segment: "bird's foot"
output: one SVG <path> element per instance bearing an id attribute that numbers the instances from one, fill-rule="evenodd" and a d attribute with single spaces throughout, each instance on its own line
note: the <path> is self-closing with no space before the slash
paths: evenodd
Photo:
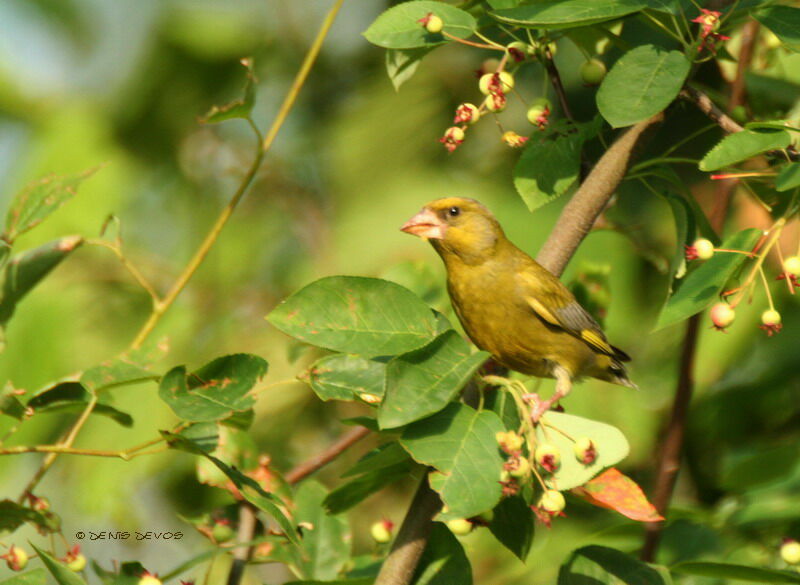
<path id="1" fill-rule="evenodd" d="M 558 395 L 546 400 L 537 400 L 531 410 L 531 419 L 534 424 L 537 424 L 543 415 L 557 402 L 560 397 Z"/>

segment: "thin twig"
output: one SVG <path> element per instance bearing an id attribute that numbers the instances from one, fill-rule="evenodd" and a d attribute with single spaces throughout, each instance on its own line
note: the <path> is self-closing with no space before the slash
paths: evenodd
<path id="1" fill-rule="evenodd" d="M 544 50 L 544 60 L 543 64 L 547 72 L 552 85 L 558 98 L 562 110 L 566 118 L 574 121 L 574 118 L 561 80 L 560 75 L 554 62 L 552 53 L 549 46 L 545 45 Z"/>
<path id="2" fill-rule="evenodd" d="M 364 427 L 356 427 L 346 433 L 335 442 L 323 451 L 310 459 L 300 464 L 288 472 L 285 477 L 286 481 L 290 484 L 296 484 L 308 476 L 317 471 L 335 459 L 351 446 L 367 436 L 371 431 Z"/>

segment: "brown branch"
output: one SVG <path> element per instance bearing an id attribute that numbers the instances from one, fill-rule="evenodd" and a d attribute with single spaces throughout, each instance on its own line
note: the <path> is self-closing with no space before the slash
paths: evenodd
<path id="1" fill-rule="evenodd" d="M 560 76 L 554 62 L 552 53 L 549 47 L 545 45 L 544 52 L 544 57 L 543 64 L 557 96 L 562 110 L 567 119 L 574 120 Z"/>
<path id="2" fill-rule="evenodd" d="M 599 160 L 580 187 L 565 206 L 549 237 L 539 252 L 537 259 L 544 267 L 557 276 L 561 274 L 580 243 L 590 230 L 623 179 L 635 153 L 649 137 L 654 129 L 664 118 L 663 112 L 636 124 L 622 134 L 617 139 Z"/>
<path id="3" fill-rule="evenodd" d="M 388 556 L 382 565 L 381 570 L 374 585 L 407 585 L 411 582 L 422 554 L 427 544 L 430 533 L 433 518 L 441 508 L 441 501 L 437 493 L 429 487 L 426 473 L 411 503 Z"/>
<path id="4" fill-rule="evenodd" d="M 687 84 L 680 93 L 679 96 L 695 104 L 699 110 L 716 123 L 727 133 L 741 132 L 744 128 L 729 116 L 722 110 L 703 92 Z"/>
<path id="5" fill-rule="evenodd" d="M 248 502 L 242 502 L 239 506 L 237 540 L 240 543 L 251 542 L 255 533 L 257 520 L 255 507 Z M 227 582 L 228 585 L 238 585 L 244 573 L 244 569 L 252 554 L 252 546 L 244 545 L 239 545 L 233 551 L 233 562 L 230 569 Z"/>

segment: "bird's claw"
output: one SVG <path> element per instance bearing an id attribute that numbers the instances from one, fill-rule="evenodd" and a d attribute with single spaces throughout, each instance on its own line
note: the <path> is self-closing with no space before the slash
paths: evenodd
<path id="1" fill-rule="evenodd" d="M 531 412 L 531 419 L 534 424 L 538 424 L 540 419 L 551 407 L 555 401 L 552 398 L 547 400 L 540 400 L 536 402 L 535 406 L 532 407 Z"/>

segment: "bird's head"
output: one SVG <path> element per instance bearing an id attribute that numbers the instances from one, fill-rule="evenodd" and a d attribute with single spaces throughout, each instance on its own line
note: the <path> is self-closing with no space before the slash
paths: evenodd
<path id="1" fill-rule="evenodd" d="M 463 258 L 485 256 L 491 253 L 499 241 L 504 240 L 504 234 L 498 222 L 487 208 L 477 201 L 467 198 L 449 197 L 432 201 L 426 205 L 400 228 L 403 231 L 429 240 L 440 254 L 453 253 Z"/>

